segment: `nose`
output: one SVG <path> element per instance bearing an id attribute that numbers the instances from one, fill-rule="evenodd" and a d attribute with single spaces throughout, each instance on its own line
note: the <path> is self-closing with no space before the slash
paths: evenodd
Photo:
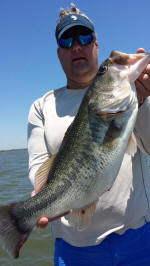
<path id="1" fill-rule="evenodd" d="M 75 39 L 75 40 L 73 41 L 72 50 L 77 52 L 81 50 L 82 48 L 81 44 Z"/>

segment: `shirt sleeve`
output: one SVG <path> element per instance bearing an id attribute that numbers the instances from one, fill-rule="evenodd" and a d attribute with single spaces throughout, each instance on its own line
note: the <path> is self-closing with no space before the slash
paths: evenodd
<path id="1" fill-rule="evenodd" d="M 44 117 L 42 111 L 41 104 L 40 100 L 36 100 L 32 105 L 29 112 L 28 121 L 28 143 L 29 163 L 29 177 L 31 182 L 34 187 L 35 185 L 35 175 L 38 169 L 51 155 L 49 151 L 48 150 L 46 143 L 44 131 Z"/>
<path id="2" fill-rule="evenodd" d="M 138 146 L 142 152 L 148 155 L 150 155 L 150 97 L 148 97 L 144 102 L 142 105 L 139 109 L 137 118 L 135 126 L 134 131 L 136 138 Z"/>

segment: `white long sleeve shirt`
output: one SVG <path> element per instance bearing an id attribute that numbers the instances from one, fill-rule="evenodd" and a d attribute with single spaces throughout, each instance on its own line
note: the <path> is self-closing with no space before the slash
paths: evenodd
<path id="1" fill-rule="evenodd" d="M 62 238 L 73 246 L 86 246 L 99 244 L 106 236 L 113 232 L 121 234 L 130 228 L 138 228 L 150 220 L 150 134 L 150 97 L 148 97 L 138 111 L 138 115 L 135 127 L 135 133 L 139 149 L 133 159 L 129 155 L 125 154 L 119 173 L 111 189 L 102 195 L 99 199 L 94 216 L 92 218 L 90 226 L 85 231 L 79 231 L 68 223 L 67 217 L 63 217 L 51 223 L 52 234 L 54 238 Z M 77 112 L 82 99 L 85 93 L 86 89 L 76 90 L 72 90 L 64 87 L 57 90 L 51 91 L 33 103 L 29 112 L 28 127 L 28 140 L 29 162 L 29 177 L 34 187 L 35 180 L 35 174 L 38 169 L 50 156 L 58 151 L 65 133 L 68 127 L 73 120 Z"/>

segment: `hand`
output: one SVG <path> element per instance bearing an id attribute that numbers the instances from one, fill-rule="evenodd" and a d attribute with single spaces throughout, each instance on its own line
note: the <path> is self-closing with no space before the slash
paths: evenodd
<path id="1" fill-rule="evenodd" d="M 41 217 L 38 221 L 36 225 L 38 225 L 36 226 L 40 228 L 44 228 L 48 225 L 49 219 L 48 221 L 48 217 Z M 33 192 L 32 190 L 31 197 L 35 196 L 36 193 L 35 190 Z"/>
<path id="2" fill-rule="evenodd" d="M 139 105 L 140 106 L 142 104 L 143 100 L 147 98 L 149 95 L 150 97 L 150 61 L 149 63 L 137 80 L 135 81 L 135 85 L 137 90 L 137 94 Z M 135 52 L 139 53 L 143 53 L 147 52 L 142 48 L 140 48 Z"/>

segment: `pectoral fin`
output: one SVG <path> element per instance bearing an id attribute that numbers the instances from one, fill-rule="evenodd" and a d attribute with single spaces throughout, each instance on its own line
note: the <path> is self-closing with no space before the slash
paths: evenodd
<path id="1" fill-rule="evenodd" d="M 89 225 L 91 221 L 91 219 L 95 211 L 96 207 L 97 201 L 81 209 L 73 209 L 69 215 L 69 221 L 68 219 L 69 224 L 71 224 L 73 226 L 77 227 L 78 230 L 81 231 L 86 229 Z"/>

